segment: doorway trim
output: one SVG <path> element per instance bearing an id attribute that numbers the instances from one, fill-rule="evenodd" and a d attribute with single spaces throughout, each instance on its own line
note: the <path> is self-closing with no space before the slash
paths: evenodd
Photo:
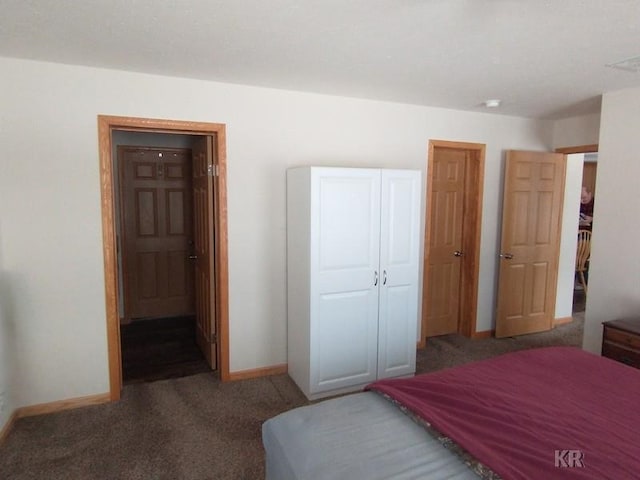
<path id="1" fill-rule="evenodd" d="M 465 188 L 463 221 L 464 225 L 462 246 L 465 253 L 462 264 L 461 275 L 461 288 L 458 333 L 468 337 L 480 337 L 484 334 L 476 334 L 477 307 L 479 280 L 479 267 L 482 211 L 484 180 L 485 144 L 436 140 L 430 140 L 428 152 L 426 192 L 424 258 L 422 299 L 424 298 L 429 286 L 429 267 L 430 253 L 429 248 L 432 232 L 431 218 L 429 214 L 431 203 L 433 199 L 433 168 L 435 149 L 442 148 L 465 150 L 468 154 L 468 160 L 465 173 Z M 424 334 L 426 330 L 428 309 L 423 303 L 422 310 L 420 341 L 418 345 L 421 349 L 426 346 L 426 338 Z"/>
<path id="2" fill-rule="evenodd" d="M 571 154 L 580 153 L 591 153 L 598 152 L 599 144 L 593 144 L 589 145 L 584 145 L 568 147 L 555 148 L 555 153 Z"/>
<path id="3" fill-rule="evenodd" d="M 214 243 L 216 250 L 217 267 L 215 272 L 216 278 L 217 316 L 219 337 L 219 370 L 221 381 L 230 381 L 229 368 L 229 313 L 228 290 L 227 190 L 226 173 L 226 126 L 222 124 L 202 122 L 126 117 L 98 115 L 98 135 L 100 172 L 103 248 L 105 280 L 105 297 L 110 395 L 111 402 L 120 399 L 122 387 L 122 373 L 120 339 L 120 322 L 118 308 L 118 281 L 117 248 L 115 228 L 114 175 L 112 161 L 112 131 L 117 130 L 172 134 L 205 135 L 216 135 L 216 157 L 219 188 L 215 199 L 218 203 L 219 218 L 215 220 Z"/>

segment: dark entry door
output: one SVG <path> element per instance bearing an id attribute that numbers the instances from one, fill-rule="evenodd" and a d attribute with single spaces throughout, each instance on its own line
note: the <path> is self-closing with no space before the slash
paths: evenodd
<path id="1" fill-rule="evenodd" d="M 120 188 L 123 274 L 125 315 L 127 319 L 147 317 L 163 317 L 194 314 L 193 264 L 189 257 L 193 255 L 193 226 L 191 151 L 187 149 L 118 146 L 118 153 L 120 176 Z"/>

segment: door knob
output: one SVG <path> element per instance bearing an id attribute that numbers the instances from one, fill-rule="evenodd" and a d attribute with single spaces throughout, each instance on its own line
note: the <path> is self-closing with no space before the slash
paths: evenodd
<path id="1" fill-rule="evenodd" d="M 195 260 L 199 257 L 196 255 L 190 255 L 187 257 L 191 260 Z"/>
<path id="2" fill-rule="evenodd" d="M 454 256 L 459 257 L 463 256 L 463 252 L 456 250 L 453 254 Z"/>
<path id="3" fill-rule="evenodd" d="M 503 258 L 509 260 L 513 258 L 513 254 L 509 253 L 504 253 L 506 254 L 499 254 L 500 258 Z"/>

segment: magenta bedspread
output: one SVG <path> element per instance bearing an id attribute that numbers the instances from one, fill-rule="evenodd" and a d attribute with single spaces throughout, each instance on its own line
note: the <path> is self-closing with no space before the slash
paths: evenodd
<path id="1" fill-rule="evenodd" d="M 640 371 L 572 347 L 550 347 L 511 353 L 490 359 L 407 379 L 381 380 L 366 387 L 385 394 L 455 442 L 472 456 L 504 479 L 547 479 L 560 478 L 593 479 L 640 479 Z"/>

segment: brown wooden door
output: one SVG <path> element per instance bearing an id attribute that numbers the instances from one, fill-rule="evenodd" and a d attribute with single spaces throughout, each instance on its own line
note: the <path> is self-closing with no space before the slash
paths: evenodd
<path id="1" fill-rule="evenodd" d="M 426 293 L 423 305 L 427 310 L 426 330 L 424 334 L 428 337 L 457 332 L 459 319 L 461 267 L 462 263 L 463 226 L 465 184 L 465 175 L 467 152 L 461 149 L 443 148 L 434 148 L 432 160 L 431 186 L 432 192 L 429 210 L 430 232 L 428 240 L 428 275 Z"/>
<path id="2" fill-rule="evenodd" d="M 507 151 L 504 190 L 499 289 L 496 325 L 496 338 L 548 330 L 553 326 L 560 239 L 560 224 L 566 163 L 564 155 L 551 153 Z"/>
<path id="3" fill-rule="evenodd" d="M 203 136 L 197 138 L 193 148 L 193 190 L 194 224 L 195 287 L 196 323 L 196 340 L 212 370 L 217 368 L 217 352 L 215 280 L 214 229 L 215 190 L 214 163 L 214 138 L 210 136 Z"/>
<path id="4" fill-rule="evenodd" d="M 121 223 L 123 252 L 122 251 L 125 318 L 163 317 L 193 314 L 193 269 L 189 259 L 192 237 L 191 152 L 187 149 L 176 149 L 118 146 L 120 178 Z"/>
<path id="5" fill-rule="evenodd" d="M 597 167 L 597 162 L 584 162 L 583 169 L 582 186 L 586 186 L 588 191 L 595 194 L 596 183 Z"/>

